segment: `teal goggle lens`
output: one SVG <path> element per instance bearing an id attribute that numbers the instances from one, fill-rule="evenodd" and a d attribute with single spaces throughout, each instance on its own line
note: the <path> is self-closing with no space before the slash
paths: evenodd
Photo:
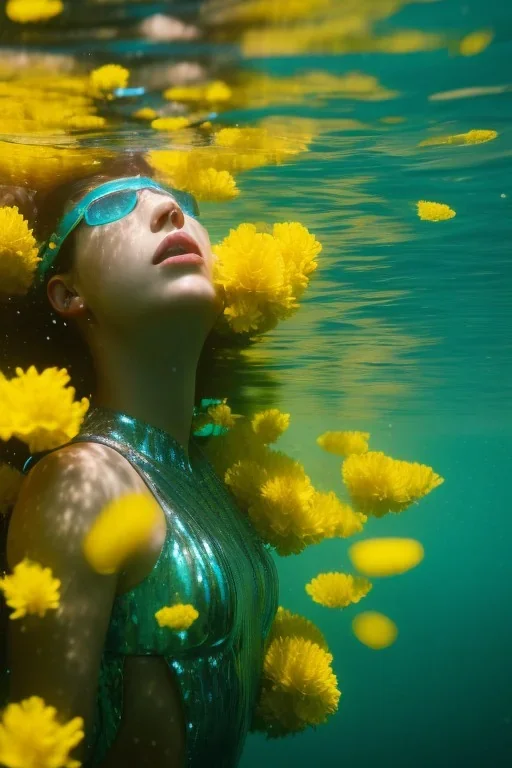
<path id="1" fill-rule="evenodd" d="M 97 226 L 111 223 L 119 220 L 126 216 L 133 211 L 137 204 L 138 196 L 138 190 L 120 190 L 106 195 L 92 202 L 88 207 L 84 216 L 86 223 L 90 226 Z M 194 217 L 199 217 L 199 212 L 198 205 L 193 197 L 184 192 L 179 192 L 173 190 L 171 194 L 185 214 Z"/>

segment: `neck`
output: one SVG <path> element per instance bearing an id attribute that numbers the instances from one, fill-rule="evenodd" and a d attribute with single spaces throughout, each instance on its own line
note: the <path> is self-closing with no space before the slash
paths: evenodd
<path id="1" fill-rule="evenodd" d="M 154 344 L 154 339 L 131 338 L 124 344 L 102 336 L 101 343 L 91 344 L 97 376 L 97 390 L 93 400 L 93 406 L 101 406 L 120 411 L 165 431 L 180 443 L 187 454 L 193 414 L 196 370 L 204 338 L 198 340 L 178 338 L 165 339 L 165 343 Z"/>

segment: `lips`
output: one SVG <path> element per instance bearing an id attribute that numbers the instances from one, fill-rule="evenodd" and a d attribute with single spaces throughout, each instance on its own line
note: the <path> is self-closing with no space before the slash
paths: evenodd
<path id="1" fill-rule="evenodd" d="M 191 237 L 185 233 L 181 232 L 174 232 L 167 235 L 161 242 L 155 252 L 152 263 L 156 265 L 168 258 L 174 255 L 179 255 L 192 253 L 202 257 L 201 251 L 196 241 Z"/>

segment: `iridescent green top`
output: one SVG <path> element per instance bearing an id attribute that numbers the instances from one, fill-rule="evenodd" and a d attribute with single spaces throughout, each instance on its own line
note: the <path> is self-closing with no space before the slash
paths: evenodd
<path id="1" fill-rule="evenodd" d="M 115 598 L 106 639 L 100 674 L 96 721 L 93 737 L 93 753 L 87 765 L 97 766 L 113 741 L 121 720 L 123 687 L 123 660 L 128 655 L 161 655 L 175 672 L 183 698 L 187 731 L 187 768 L 232 768 L 237 765 L 251 721 L 261 679 L 264 643 L 277 609 L 278 586 L 276 569 L 272 557 L 246 517 L 237 507 L 231 494 L 217 476 L 193 437 L 190 441 L 188 458 L 181 446 L 168 433 L 121 413 L 104 408 L 95 408 L 89 412 L 79 433 L 72 442 L 85 441 L 102 443 L 121 453 L 139 473 L 162 507 L 167 519 L 167 535 L 160 555 L 151 573 L 135 588 Z M 200 615 L 187 631 L 177 633 L 159 626 L 153 614 L 160 608 L 177 602 L 194 605 Z"/>

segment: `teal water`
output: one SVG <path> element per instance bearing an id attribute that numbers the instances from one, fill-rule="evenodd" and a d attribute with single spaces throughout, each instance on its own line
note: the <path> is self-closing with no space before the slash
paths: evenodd
<path id="1" fill-rule="evenodd" d="M 376 77 L 386 98 L 362 101 L 335 91 L 222 114 L 223 122 L 247 124 L 272 116 L 314 134 L 309 152 L 285 166 L 258 169 L 239 176 L 240 197 L 231 203 L 204 206 L 204 220 L 215 242 L 240 222 L 302 221 L 324 245 L 319 267 L 299 312 L 258 345 L 245 395 L 257 404 L 269 402 L 291 414 L 292 425 L 278 446 L 303 462 L 317 489 L 343 492 L 338 460 L 315 445 L 316 436 L 329 429 L 360 429 L 371 433 L 370 447 L 397 458 L 429 464 L 446 482 L 406 513 L 369 521 L 361 537 L 394 535 L 418 538 L 426 548 L 423 564 L 403 576 L 377 580 L 364 602 L 338 613 L 311 602 L 303 586 L 320 572 L 350 569 L 347 541 L 329 541 L 279 561 L 282 605 L 313 620 L 326 633 L 342 695 L 338 714 L 317 730 L 275 742 L 251 735 L 240 768 L 281 765 L 364 768 L 504 768 L 512 763 L 512 579 L 510 495 L 512 360 L 512 209 L 512 7 L 497 0 L 446 0 L 406 5 L 372 27 L 377 36 L 408 28 L 445 36 L 435 50 L 388 54 L 369 52 L 243 58 L 230 46 L 207 42 L 174 45 L 141 43 L 128 35 L 112 42 L 94 42 L 85 31 L 81 42 L 29 41 L 30 48 L 63 53 L 77 52 L 85 62 L 131 61 L 135 51 L 164 63 L 181 57 L 225 55 L 230 67 L 250 67 L 280 78 L 316 71 L 340 76 L 355 71 Z M 351 619 L 360 609 L 382 611 L 396 622 L 400 633 L 394 646 L 377 652 L 360 645 L 351 632 Z M 466 132 L 472 129 L 496 130 L 498 138 L 481 145 L 417 147 L 425 138 Z M 478 29 L 491 29 L 495 35 L 489 47 L 477 56 L 458 56 L 454 41 Z M 420 221 L 414 205 L 421 199 L 446 203 L 457 212 L 454 219 L 436 223 Z M 25 44 L 9 35 L 3 42 L 12 50 Z M 133 134 L 133 143 L 144 147 L 148 134 Z M 150 4 L 138 3 L 131 8 L 142 17 Z M 381 122 L 390 116 L 404 119 L 398 123 Z M 154 10 L 169 10 L 172 4 L 160 3 Z"/>

